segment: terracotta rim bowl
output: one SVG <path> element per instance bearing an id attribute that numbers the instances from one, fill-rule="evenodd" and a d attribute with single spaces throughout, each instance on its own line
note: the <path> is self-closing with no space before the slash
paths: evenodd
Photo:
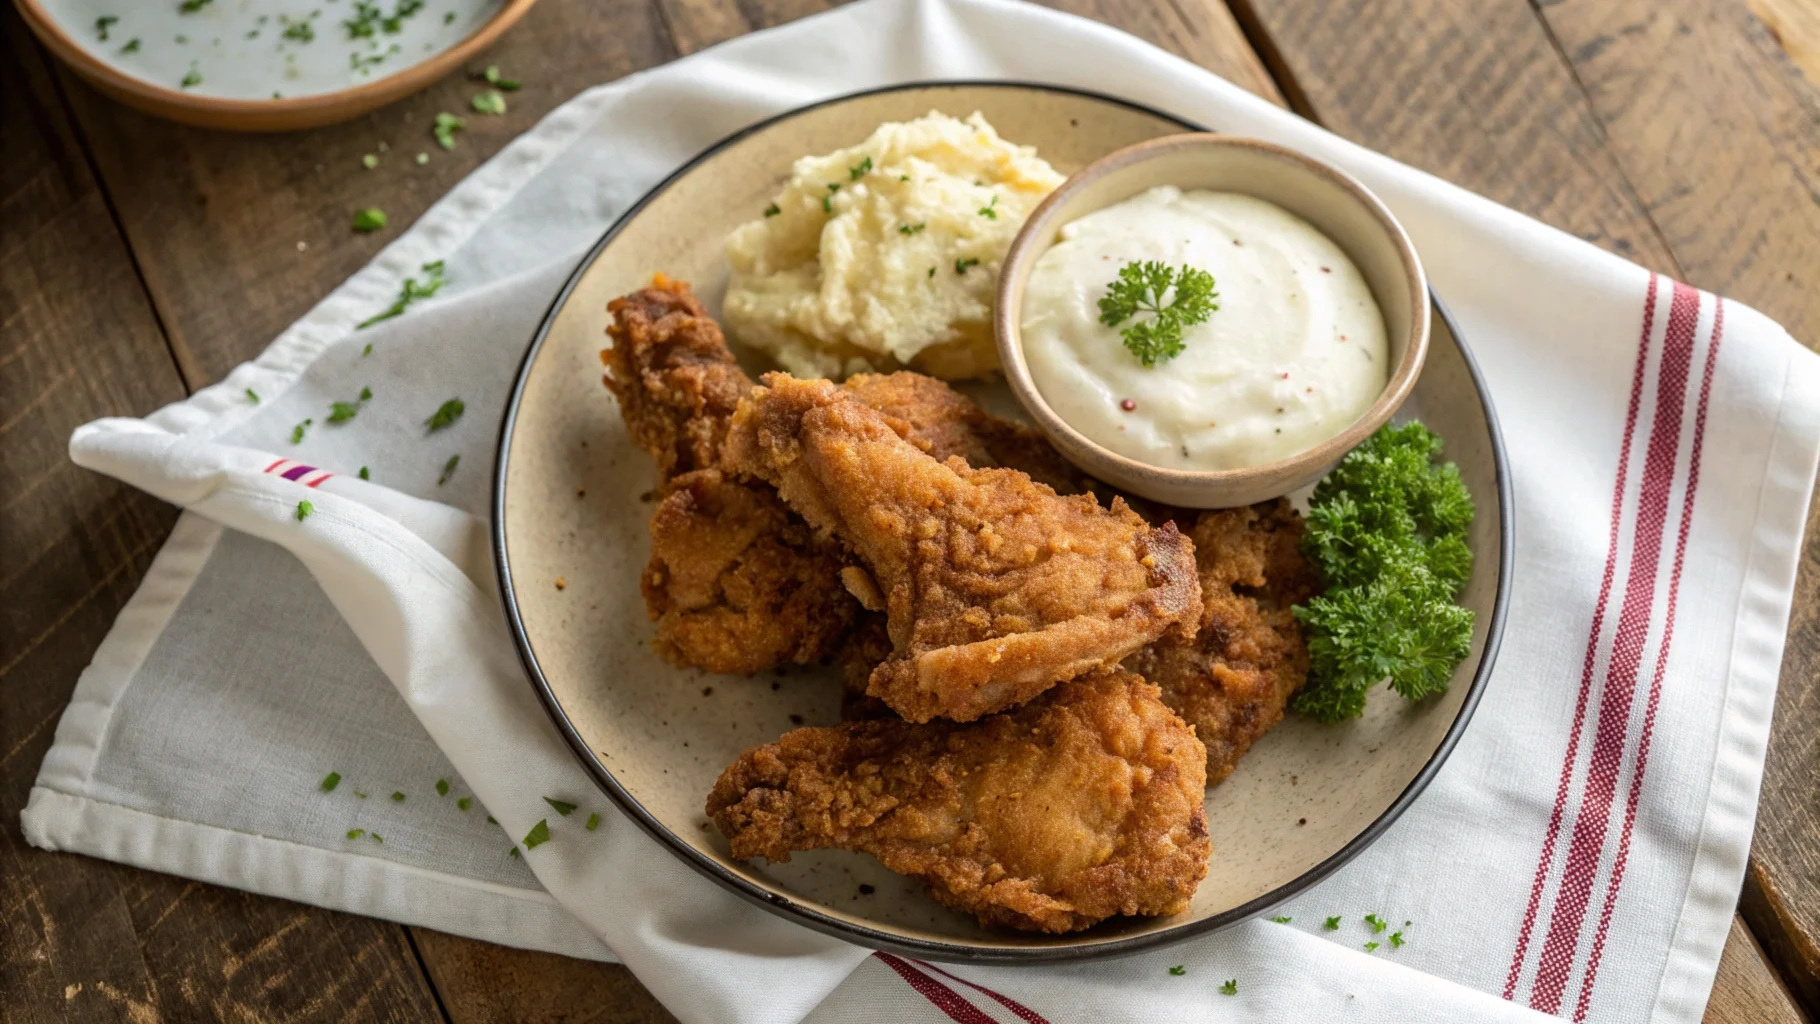
<path id="1" fill-rule="evenodd" d="M 105 95 L 143 112 L 177 122 L 211 129 L 252 132 L 271 132 L 301 130 L 345 121 L 417 92 L 455 70 L 496 41 L 528 12 L 536 0 L 504 0 L 493 16 L 464 39 L 422 61 L 375 80 L 330 92 L 275 100 L 222 98 L 193 94 L 136 77 L 99 58 L 80 43 L 35 0 L 14 0 L 15 6 L 34 35 L 63 63 Z"/>
<path id="2" fill-rule="evenodd" d="M 1145 497 L 1182 507 L 1217 508 L 1245 505 L 1287 494 L 1319 478 L 1342 457 L 1390 419 L 1413 391 L 1427 355 L 1431 327 L 1427 279 L 1413 245 L 1388 208 L 1357 180 L 1335 168 L 1270 143 L 1208 133 L 1160 137 L 1117 150 L 1074 173 L 1032 213 L 1010 247 L 1001 274 L 993 315 L 996 343 L 1007 382 L 1033 419 L 1062 453 L 1088 474 Z M 1159 185 L 1240 193 L 1267 200 L 1300 217 L 1337 243 L 1359 268 L 1383 312 L 1393 366 L 1382 393 L 1360 418 L 1325 442 L 1282 460 L 1239 469 L 1198 471 L 1155 467 L 1113 451 L 1087 437 L 1053 411 L 1029 372 L 1020 340 L 1024 293 L 1032 269 L 1066 224 Z"/>

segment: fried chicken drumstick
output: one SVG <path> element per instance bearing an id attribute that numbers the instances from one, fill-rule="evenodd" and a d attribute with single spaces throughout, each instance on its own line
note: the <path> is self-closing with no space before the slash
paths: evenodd
<path id="1" fill-rule="evenodd" d="M 1197 634 L 1190 640 L 1169 635 L 1125 660 L 1124 667 L 1160 686 L 1164 702 L 1193 726 L 1207 750 L 1207 781 L 1210 786 L 1226 778 L 1253 743 L 1282 719 L 1287 701 L 1306 681 L 1310 659 L 1291 606 L 1305 601 L 1319 589 L 1317 576 L 1299 552 L 1304 522 L 1284 498 L 1252 506 L 1201 513 L 1189 534 L 1194 544 L 1204 606 Z"/>
<path id="2" fill-rule="evenodd" d="M 940 716 L 963 722 L 1021 703 L 1059 682 L 1104 665 L 1112 665 L 1173 629 L 1191 636 L 1202 611 L 1191 543 L 1171 524 L 1154 530 L 1117 498 L 1108 510 L 1089 495 L 1062 497 L 1016 469 L 973 469 L 958 457 L 940 462 L 894 432 L 882 416 L 830 383 L 772 374 L 739 405 L 722 454 L 726 469 L 766 479 L 813 527 L 844 542 L 871 573 L 869 580 L 848 575 L 849 590 L 875 589 L 864 602 L 883 605 L 895 654 L 871 673 L 868 690 L 913 723 Z"/>
<path id="3" fill-rule="evenodd" d="M 734 857 L 787 861 L 792 852 L 832 847 L 874 854 L 890 870 L 919 878 L 938 902 L 975 915 L 987 925 L 1058 933 L 1086 928 L 1112 915 L 1167 915 L 1183 911 L 1206 871 L 1211 847 L 1203 805 L 1205 749 L 1186 725 L 1160 702 L 1156 687 L 1131 674 L 1112 670 L 1064 683 L 1016 710 L 967 725 L 879 720 L 791 731 L 777 742 L 749 750 L 723 772 L 707 802 L 707 813 L 729 839 Z"/>

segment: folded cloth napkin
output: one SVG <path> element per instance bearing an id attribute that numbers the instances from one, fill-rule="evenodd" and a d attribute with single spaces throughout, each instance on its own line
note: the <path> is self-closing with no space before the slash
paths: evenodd
<path id="1" fill-rule="evenodd" d="M 79 684 L 22 818 L 30 842 L 513 944 L 625 961 L 674 1013 L 688 1021 L 1233 1019 L 1498 1020 L 1550 1013 L 1613 1021 L 1700 1019 L 1745 864 L 1805 511 L 1820 450 L 1820 362 L 1758 313 L 1654 275 L 1536 222 L 1336 138 L 1187 63 L 1104 26 L 1005 0 L 871 0 L 728 44 L 578 96 L 460 185 L 377 258 L 227 380 L 142 420 L 99 420 L 75 433 L 71 457 L 189 510 Z M 1472 725 L 1424 796 L 1364 855 L 1279 910 L 1288 923 L 1253 922 L 1158 952 L 1076 967 L 944 968 L 860 949 L 788 923 L 729 896 L 660 849 L 594 792 L 534 700 L 502 623 L 481 521 L 496 426 L 513 369 L 546 306 L 585 249 L 637 196 L 710 142 L 769 114 L 858 88 L 936 78 L 1011 78 L 1118 94 L 1223 130 L 1276 141 L 1349 169 L 1401 216 L 1483 367 L 1504 425 L 1516 495 L 1516 564 L 1504 651 Z M 356 330 L 437 260 L 448 284 L 395 319 Z M 430 434 L 423 423 L 451 396 L 465 400 L 465 416 Z M 372 390 L 353 421 L 329 424 L 326 409 Z M 512 843 L 545 817 L 555 838 L 528 850 Z M 1390 921 L 1403 945 L 1361 923 L 1368 912 Z M 584 804 L 568 818 L 551 813 L 548 794 Z"/>

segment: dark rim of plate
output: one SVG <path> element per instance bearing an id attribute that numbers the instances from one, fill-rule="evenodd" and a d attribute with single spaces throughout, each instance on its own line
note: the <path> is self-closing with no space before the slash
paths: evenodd
<path id="1" fill-rule="evenodd" d="M 1082 935 L 1087 941 L 1064 945 L 978 946 L 909 938 L 833 916 L 742 878 L 681 840 L 620 784 L 572 724 L 537 661 L 517 602 L 506 542 L 505 509 L 509 454 L 516 418 L 531 369 L 560 311 L 598 255 L 649 203 L 714 154 L 755 133 L 814 110 L 883 93 L 936 88 L 1000 88 L 1045 91 L 1083 97 L 1144 113 L 1195 132 L 1212 130 L 1156 108 L 1089 90 L 1036 82 L 996 80 L 933 80 L 903 83 L 836 96 L 766 118 L 717 141 L 666 177 L 620 215 L 581 261 L 547 310 L 520 364 L 502 419 L 493 481 L 491 536 L 501 594 L 513 641 L 540 701 L 579 761 L 605 793 L 650 836 L 702 874 L 743 899 L 823 933 L 870 948 L 951 962 L 1009 964 L 1076 962 L 1127 955 L 1172 944 L 1260 915 L 1321 881 L 1366 849 L 1401 816 L 1433 779 L 1465 731 L 1484 692 L 1498 654 L 1508 606 L 1514 546 L 1514 511 L 1505 446 L 1496 413 L 1479 367 L 1450 312 L 1431 291 L 1436 310 L 1454 336 L 1485 411 L 1493 453 L 1500 527 L 1499 580 L 1479 665 L 1455 721 L 1429 761 L 1383 813 L 1335 853 L 1291 881 L 1244 904 L 1206 918 L 1138 935 L 1092 942 L 1090 932 Z"/>

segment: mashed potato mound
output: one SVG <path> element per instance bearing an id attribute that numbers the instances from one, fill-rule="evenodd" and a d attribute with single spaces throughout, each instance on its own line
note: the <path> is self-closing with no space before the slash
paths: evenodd
<path id="1" fill-rule="evenodd" d="M 1033 208 L 1064 179 L 1032 149 L 1005 142 L 977 111 L 964 121 L 935 112 L 911 122 L 882 124 L 863 144 L 796 162 L 789 181 L 764 216 L 735 229 L 726 246 L 733 273 L 724 304 L 724 322 L 736 339 L 770 354 L 794 375 L 837 378 L 860 371 L 887 371 L 910 367 L 948 380 L 989 375 L 999 369 L 989 317 L 1001 265 L 1011 241 Z"/>

